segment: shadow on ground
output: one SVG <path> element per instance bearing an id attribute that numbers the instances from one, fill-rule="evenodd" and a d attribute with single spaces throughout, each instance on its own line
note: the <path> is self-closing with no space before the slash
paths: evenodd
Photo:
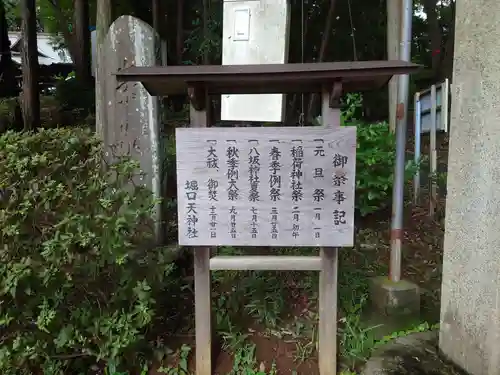
<path id="1" fill-rule="evenodd" d="M 429 331 L 411 334 L 405 337 L 398 338 L 378 348 L 367 362 L 362 373 L 364 375 L 467 375 L 464 371 L 458 368 L 442 357 L 438 347 L 438 331 Z"/>

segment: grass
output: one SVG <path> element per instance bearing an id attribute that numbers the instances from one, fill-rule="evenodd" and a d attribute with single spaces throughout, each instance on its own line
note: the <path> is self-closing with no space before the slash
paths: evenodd
<path id="1" fill-rule="evenodd" d="M 165 367 L 161 366 L 156 372 L 163 373 L 169 375 L 189 375 L 188 362 L 188 358 L 192 348 L 186 345 L 182 345 L 179 351 L 178 358 L 179 358 L 178 362 L 176 366 L 169 366 Z"/>
<path id="2" fill-rule="evenodd" d="M 405 336 L 415 332 L 421 332 L 436 328 L 436 326 L 429 326 L 426 322 L 415 327 L 402 331 L 394 332 L 377 341 L 370 333 L 371 329 L 363 328 L 359 325 L 359 318 L 355 316 L 350 316 L 345 321 L 344 329 L 341 336 L 342 357 L 351 359 L 353 365 L 358 362 L 366 359 L 372 350 L 396 338 Z M 266 368 L 262 362 L 258 364 L 255 354 L 256 347 L 255 344 L 249 343 L 243 339 L 234 346 L 226 347 L 226 349 L 230 349 L 234 357 L 232 368 L 227 375 L 277 375 L 278 373 L 274 361 L 269 368 Z M 192 348 L 184 344 L 178 352 L 178 363 L 174 366 L 162 366 L 156 370 L 156 373 L 171 375 L 191 375 L 188 365 L 188 358 Z M 118 372 L 114 366 L 110 365 L 105 370 L 105 375 L 132 375 L 132 373 L 126 372 Z M 305 360 L 307 356 L 312 354 L 312 349 L 307 349 L 303 352 L 297 346 L 297 354 L 302 353 L 303 357 L 295 357 L 295 360 L 299 362 Z M 338 375 L 357 375 L 358 373 L 352 368 L 345 368 L 340 371 Z M 149 374 L 149 368 L 145 365 L 138 375 L 145 375 Z"/>
<path id="3" fill-rule="evenodd" d="M 293 355 L 294 361 L 299 364 L 312 357 L 316 353 L 318 313 L 316 304 L 318 293 L 318 274 L 313 272 L 214 272 L 214 282 L 217 293 L 214 303 L 218 324 L 217 328 L 223 335 L 225 349 L 235 354 L 235 363 L 238 362 L 239 373 L 234 368 L 232 374 L 247 374 L 241 367 L 241 353 L 254 354 L 248 349 L 249 333 L 244 324 L 238 324 L 243 313 L 260 327 L 265 329 L 267 334 L 278 338 L 288 343 L 293 343 L 295 348 Z M 339 352 L 341 361 L 347 372 L 356 370 L 377 346 L 386 341 L 419 330 L 429 329 L 429 325 L 421 324 L 407 330 L 397 331 L 383 338 L 377 337 L 374 331 L 376 326 L 366 326 L 362 318 L 367 302 L 369 277 L 386 272 L 385 267 L 378 264 L 361 252 L 355 250 L 340 252 L 339 281 L 339 305 L 342 316 L 339 323 Z M 295 248 L 291 249 L 274 249 L 274 252 L 284 255 L 302 255 L 313 254 L 316 250 L 312 249 Z M 360 232 L 362 243 L 378 243 L 370 231 Z M 220 251 L 225 255 L 234 255 L 243 253 L 240 249 L 224 248 Z M 362 259 L 361 266 L 348 266 L 352 261 L 353 254 Z M 250 367 L 256 368 L 255 362 L 247 361 Z M 299 309 L 290 307 L 295 303 L 300 304 Z"/>
<path id="4" fill-rule="evenodd" d="M 272 364 L 270 369 L 266 370 L 266 369 L 263 363 L 258 365 L 255 356 L 255 352 L 256 346 L 253 344 L 245 344 L 244 346 L 237 348 L 234 354 L 234 358 L 233 367 L 229 375 L 237 375 L 241 374 L 250 375 L 266 375 L 264 374 L 272 375 L 276 375 L 277 371 L 274 363 Z"/>
<path id="5" fill-rule="evenodd" d="M 255 342 L 256 336 L 263 337 L 273 343 L 285 343 L 295 369 L 310 362 L 317 367 L 316 357 L 318 336 L 318 305 L 319 273 L 313 272 L 214 271 L 212 275 L 212 303 L 215 325 L 213 329 L 222 337 L 222 350 L 233 360 L 224 373 L 231 375 L 279 374 L 283 364 L 278 356 L 261 363 L 261 341 Z M 338 330 L 339 338 L 338 356 L 342 375 L 354 375 L 375 349 L 392 339 L 416 332 L 436 328 L 422 321 L 409 322 L 406 328 L 390 331 L 386 328 L 368 322 L 365 315 L 368 305 L 369 278 L 387 274 L 387 263 L 382 256 L 389 253 L 389 245 L 379 230 L 366 228 L 357 232 L 355 248 L 339 250 L 338 296 L 339 316 Z M 173 361 L 163 360 L 163 365 L 155 372 L 173 375 L 187 375 L 193 373 L 188 358 L 194 354 L 190 346 L 193 341 L 189 344 L 179 345 L 170 357 L 175 357 Z M 268 255 L 317 255 L 318 249 L 306 248 L 277 248 L 265 250 Z M 223 247 L 218 249 L 218 255 L 241 255 L 247 253 L 247 249 Z M 186 317 L 187 327 L 183 334 L 193 335 L 192 317 Z M 141 374 L 131 373 L 125 375 L 146 375 L 146 366 Z M 415 241 L 424 244 L 428 241 L 419 237 Z M 109 370 L 106 375 L 123 375 Z M 380 331 L 388 334 L 384 337 Z"/>
<path id="6" fill-rule="evenodd" d="M 215 316 L 215 330 L 222 336 L 222 349 L 233 357 L 232 368 L 228 371 L 229 375 L 277 374 L 276 363 L 259 363 L 256 354 L 256 345 L 252 339 L 256 334 L 282 341 L 291 347 L 293 362 L 297 367 L 314 357 L 317 349 L 318 327 L 317 301 L 318 291 L 318 272 L 249 272 L 224 271 L 212 273 L 213 287 L 213 309 Z M 386 272 L 385 268 L 374 261 L 366 248 L 339 252 L 339 327 L 339 360 L 343 369 L 342 375 L 355 374 L 374 349 L 385 342 L 412 332 L 426 330 L 431 328 L 428 324 L 420 322 L 408 329 L 392 332 L 388 336 L 378 337 L 375 332 L 376 326 L 367 326 L 363 318 L 367 303 L 369 277 Z M 192 354 L 191 346 L 183 345 L 175 353 L 175 365 L 163 365 L 156 372 L 171 375 L 189 375 L 188 357 Z M 271 249 L 274 254 L 300 255 L 313 254 L 315 249 Z M 373 232 L 363 231 L 357 236 L 362 239 L 361 243 L 376 243 Z M 225 247 L 218 251 L 225 255 L 234 255 L 241 254 L 243 250 Z M 113 373 L 110 368 L 106 375 L 126 375 L 117 372 Z M 140 375 L 148 373 L 146 369 Z"/>

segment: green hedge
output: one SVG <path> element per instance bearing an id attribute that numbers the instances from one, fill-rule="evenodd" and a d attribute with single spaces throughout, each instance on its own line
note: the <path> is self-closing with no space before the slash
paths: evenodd
<path id="1" fill-rule="evenodd" d="M 136 350 L 155 315 L 155 295 L 168 286 L 167 279 L 172 269 L 165 250 L 147 251 L 140 247 L 152 237 L 149 227 L 154 202 L 150 193 L 140 188 L 131 189 L 127 184 L 138 165 L 126 159 L 103 170 L 101 145 L 88 131 L 73 128 L 43 130 L 36 133 L 20 133 L 8 132 L 0 137 L 0 187 L 4 193 L 0 201 L 0 291 L 1 295 L 0 312 L 0 373 L 4 375 L 42 373 L 46 375 L 76 373 L 75 365 L 79 362 L 94 363 L 111 361 L 117 362 L 129 356 L 136 358 Z"/>

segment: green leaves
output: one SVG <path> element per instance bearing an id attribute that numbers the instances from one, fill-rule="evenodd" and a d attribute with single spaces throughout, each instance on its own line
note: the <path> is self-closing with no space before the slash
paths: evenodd
<path id="1" fill-rule="evenodd" d="M 75 373 L 74 359 L 92 357 L 93 362 L 111 359 L 118 363 L 124 360 L 124 355 L 138 344 L 155 315 L 153 296 L 165 287 L 164 280 L 172 269 L 162 250 L 145 252 L 140 247 L 150 240 L 152 233 L 152 212 L 155 202 L 150 192 L 130 184 L 138 164 L 125 158 L 103 170 L 101 144 L 89 131 L 71 128 L 42 130 L 36 133 L 18 133 L 8 132 L 0 136 L 0 187 L 5 193 L 0 198 L 0 374 L 30 374 L 34 368 L 48 375 Z"/>
<path id="2" fill-rule="evenodd" d="M 357 143 L 356 178 L 356 209 L 363 216 L 387 207 L 391 202 L 395 160 L 396 155 L 395 148 L 395 135 L 390 131 L 387 122 L 368 124 L 355 120 L 356 109 L 361 108 L 363 102 L 358 94 L 351 94 L 346 97 L 342 114 L 343 126 L 357 126 Z M 409 161 L 406 166 L 406 178 L 409 179 L 416 173 L 418 166 Z"/>

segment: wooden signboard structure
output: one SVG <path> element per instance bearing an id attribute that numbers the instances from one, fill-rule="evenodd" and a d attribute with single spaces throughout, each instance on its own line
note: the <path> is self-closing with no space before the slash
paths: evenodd
<path id="1" fill-rule="evenodd" d="M 190 246 L 329 246 L 352 246 L 353 235 L 356 132 L 354 127 L 321 128 L 299 127 L 289 129 L 284 133 L 281 127 L 248 127 L 231 129 L 217 128 L 193 129 L 177 129 L 176 135 L 177 151 L 177 161 L 179 228 L 179 244 Z"/>
<path id="2" fill-rule="evenodd" d="M 139 81 L 153 95 L 162 96 L 188 93 L 191 104 L 191 129 L 176 129 L 178 187 L 179 239 L 181 245 L 194 246 L 196 350 L 196 375 L 208 375 L 212 373 L 211 291 L 210 270 L 320 270 L 318 349 L 320 375 L 336 375 L 337 335 L 337 248 L 353 246 L 354 217 L 355 155 L 356 146 L 355 127 L 340 127 L 340 96 L 346 92 L 380 88 L 395 74 L 407 74 L 418 69 L 418 65 L 400 61 L 372 61 L 298 64 L 211 66 L 130 67 L 117 73 L 118 81 Z M 322 127 L 259 128 L 210 128 L 206 102 L 209 95 L 234 94 L 284 94 L 301 92 L 322 93 Z M 320 246 L 320 256 L 253 256 L 211 257 L 211 248 L 222 245 L 245 246 Z"/>

